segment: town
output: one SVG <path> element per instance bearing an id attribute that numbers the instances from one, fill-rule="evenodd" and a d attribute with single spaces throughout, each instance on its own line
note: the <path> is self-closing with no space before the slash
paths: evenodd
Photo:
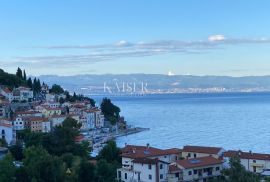
<path id="1" fill-rule="evenodd" d="M 152 147 L 148 144 L 144 146 L 126 145 L 121 151 L 122 163 L 122 167 L 117 170 L 117 179 L 126 182 L 173 182 L 201 182 L 217 180 L 218 181 L 222 181 L 222 177 L 224 177 L 223 171 L 230 170 L 235 170 L 235 177 L 235 181 L 259 181 L 255 177 L 261 178 L 263 182 L 266 177 L 270 176 L 270 154 L 253 153 L 252 151 L 247 152 L 230 150 L 226 150 L 220 147 L 191 146 L 187 145 L 180 149 L 176 148 L 166 149 L 160 149 Z M 242 179 L 237 177 L 236 176 L 241 176 L 241 169 L 245 170 L 247 177 Z M 252 174 L 255 174 L 254 179 L 252 178 Z M 229 181 L 233 181 L 231 178 Z"/>
<path id="2" fill-rule="evenodd" d="M 55 84 L 50 88 L 46 83 L 40 84 L 39 80 L 35 78 L 33 84 L 30 76 L 27 80 L 25 72 L 18 68 L 16 75 L 20 80 L 24 80 L 27 84 L 12 88 L 8 85 L 0 85 L 0 123 L 1 139 L 5 141 L 8 145 L 12 145 L 16 143 L 17 139 L 17 133 L 23 130 L 29 130 L 33 132 L 49 133 L 55 126 L 61 125 L 66 118 L 72 118 L 78 121 L 81 125 L 80 134 L 76 139 L 78 142 L 85 141 L 89 141 L 89 147 L 93 149 L 91 155 L 95 156 L 104 146 L 106 142 L 116 137 L 132 133 L 143 131 L 141 128 L 131 128 L 127 126 L 124 117 L 119 116 L 120 109 L 111 103 L 110 99 L 105 98 L 103 99 L 104 111 L 100 108 L 95 106 L 95 102 L 94 100 L 75 93 L 71 95 L 60 86 Z M 113 113 L 113 108 L 115 108 L 115 113 Z M 110 116 L 114 114 L 116 116 Z M 107 120 L 105 115 L 107 115 Z"/>
<path id="3" fill-rule="evenodd" d="M 254 181 L 269 179 L 270 175 L 270 154 L 265 154 L 230 150 L 226 150 L 222 147 L 200 146 L 183 146 L 183 148 L 160 149 L 153 147 L 148 144 L 144 146 L 129 145 L 127 144 L 121 149 L 117 148 L 116 144 L 113 140 L 117 137 L 146 130 L 143 128 L 130 128 L 127 124 L 123 117 L 120 116 L 120 109 L 112 103 L 110 99 L 104 98 L 99 108 L 97 107 L 94 100 L 75 93 L 71 95 L 60 86 L 55 84 L 50 87 L 44 83 L 41 84 L 39 79 L 34 78 L 33 83 L 30 77 L 27 79 L 25 72 L 18 68 L 15 78 L 24 83 L 21 84 L 13 83 L 2 81 L 8 85 L 0 85 L 0 159 L 5 159 L 9 151 L 11 146 L 16 146 L 19 141 L 23 141 L 23 147 L 27 151 L 44 150 L 37 147 L 44 145 L 48 145 L 46 135 L 30 137 L 30 142 L 34 143 L 25 147 L 25 142 L 22 138 L 22 132 L 29 131 L 34 134 L 40 134 L 53 133 L 60 126 L 65 125 L 67 133 L 72 132 L 72 127 L 78 127 L 78 132 L 71 136 L 70 141 L 73 141 L 81 145 L 76 147 L 83 147 L 86 141 L 88 156 L 79 156 L 83 159 L 94 165 L 101 165 L 103 158 L 110 162 L 106 168 L 112 172 L 104 178 L 102 170 L 100 176 L 93 179 L 104 179 L 104 181 L 113 181 L 136 182 L 195 182 L 217 181 L 221 182 L 229 177 L 229 181 L 234 177 L 244 176 L 243 181 L 249 180 Z M 17 168 L 23 167 L 25 161 L 21 155 L 19 161 L 11 160 Z M 35 144 L 36 140 L 40 140 L 40 136 L 46 139 L 43 144 Z M 52 149 L 51 153 L 55 155 L 70 155 L 56 151 Z M 68 175 L 67 179 L 71 179 L 70 174 L 72 173 L 68 167 L 66 173 Z M 77 151 L 73 151 L 74 155 L 82 155 Z M 93 172 L 92 168 L 88 166 L 87 170 Z M 71 149 L 64 149 L 63 152 L 69 152 Z M 30 149 L 29 146 L 34 146 L 38 148 Z M 73 121 L 78 122 L 79 125 L 72 123 Z M 53 146 L 54 148 L 67 146 Z M 237 172 L 236 176 L 229 176 Z M 18 151 L 13 155 L 17 155 Z M 80 181 L 88 181 L 84 179 Z M 10 87 L 14 84 L 13 88 Z"/>

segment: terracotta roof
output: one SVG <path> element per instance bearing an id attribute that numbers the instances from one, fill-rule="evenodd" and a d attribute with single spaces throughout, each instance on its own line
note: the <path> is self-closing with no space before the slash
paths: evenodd
<path id="1" fill-rule="evenodd" d="M 16 113 L 17 115 L 26 114 L 36 114 L 41 112 L 33 111 L 17 111 Z"/>
<path id="2" fill-rule="evenodd" d="M 208 157 L 203 157 L 191 159 L 180 160 L 176 161 L 176 164 L 186 169 L 191 168 L 207 166 L 219 164 L 222 164 L 223 162 L 223 161 L 210 156 L 206 156 Z"/>
<path id="3" fill-rule="evenodd" d="M 66 115 L 54 115 L 50 116 L 50 118 L 66 118 L 68 116 Z"/>
<path id="4" fill-rule="evenodd" d="M 146 158 L 137 158 L 132 161 L 133 163 L 148 164 L 156 164 L 160 161 L 156 158 L 154 159 Z"/>
<path id="5" fill-rule="evenodd" d="M 99 111 L 102 111 L 100 109 L 96 108 L 93 108 L 89 109 L 85 109 L 84 112 L 91 113 Z"/>
<path id="6" fill-rule="evenodd" d="M 121 156 L 123 157 L 134 158 L 132 159 L 148 157 L 160 156 L 174 154 L 180 154 L 181 151 L 178 149 L 167 149 L 165 150 L 151 147 L 143 146 L 128 145 L 122 149 L 122 153 Z"/>
<path id="7" fill-rule="evenodd" d="M 10 124 L 0 122 L 0 126 L 8 127 L 12 127 L 12 125 Z"/>
<path id="8" fill-rule="evenodd" d="M 62 108 L 53 108 L 45 107 L 46 110 L 62 110 Z"/>
<path id="9" fill-rule="evenodd" d="M 28 118 L 24 118 L 24 120 L 29 121 L 39 121 L 44 122 L 48 121 L 48 118 L 38 117 L 26 117 Z"/>
<path id="10" fill-rule="evenodd" d="M 237 156 L 241 158 L 242 159 L 248 159 L 263 160 L 270 160 L 270 154 L 266 154 L 256 153 L 249 152 L 237 151 L 230 150 L 226 152 L 224 152 L 224 157 L 233 157 Z"/>
<path id="11" fill-rule="evenodd" d="M 194 152 L 199 153 L 214 154 L 218 154 L 222 148 L 218 147 L 212 147 L 196 146 L 184 146 L 183 148 L 183 152 Z"/>
<path id="12" fill-rule="evenodd" d="M 176 164 L 176 163 L 169 165 L 169 171 L 170 173 L 177 172 L 180 170 Z"/>
<path id="13" fill-rule="evenodd" d="M 76 142 L 80 142 L 84 140 L 84 136 L 82 135 L 80 135 L 76 137 L 75 140 Z"/>
<path id="14" fill-rule="evenodd" d="M 7 93 L 11 93 L 11 90 L 7 88 L 4 88 L 3 91 Z"/>

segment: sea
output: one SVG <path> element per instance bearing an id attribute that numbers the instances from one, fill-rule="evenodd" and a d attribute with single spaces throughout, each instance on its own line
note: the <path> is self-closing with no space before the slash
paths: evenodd
<path id="1" fill-rule="evenodd" d="M 227 150 L 237 150 L 258 152 L 265 153 L 270 153 L 270 93 L 193 93 L 191 94 L 162 94 L 140 95 L 124 95 L 118 96 L 112 95 L 106 96 L 111 98 L 112 102 L 121 108 L 121 113 L 125 118 L 129 125 L 139 127 L 149 128 L 150 130 L 117 138 L 117 145 L 122 148 L 125 144 L 140 145 L 150 144 L 151 146 L 164 149 L 169 148 L 181 148 L 185 145 L 190 145 L 211 146 L 222 147 Z M 100 95 L 94 97 L 99 104 L 102 98 Z"/>

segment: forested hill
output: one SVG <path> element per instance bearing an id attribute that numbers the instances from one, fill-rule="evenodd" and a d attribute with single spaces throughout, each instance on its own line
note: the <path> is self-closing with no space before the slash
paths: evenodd
<path id="1" fill-rule="evenodd" d="M 21 78 L 14 74 L 10 74 L 1 69 L 0 70 L 0 85 L 5 85 L 11 88 L 16 87 L 23 86 L 27 86 L 27 84 L 26 80 L 23 79 L 23 76 L 22 77 L 22 78 Z"/>

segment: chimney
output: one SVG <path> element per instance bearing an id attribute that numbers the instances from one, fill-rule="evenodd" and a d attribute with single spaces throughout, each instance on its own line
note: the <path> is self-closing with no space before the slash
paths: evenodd
<path id="1" fill-rule="evenodd" d="M 253 155 L 253 153 L 250 149 L 249 153 L 252 155 Z"/>
<path id="2" fill-rule="evenodd" d="M 239 150 L 238 153 L 239 156 L 241 156 L 241 150 Z"/>
<path id="3" fill-rule="evenodd" d="M 147 148 L 148 150 L 150 146 L 150 145 L 148 142 L 146 146 Z"/>

